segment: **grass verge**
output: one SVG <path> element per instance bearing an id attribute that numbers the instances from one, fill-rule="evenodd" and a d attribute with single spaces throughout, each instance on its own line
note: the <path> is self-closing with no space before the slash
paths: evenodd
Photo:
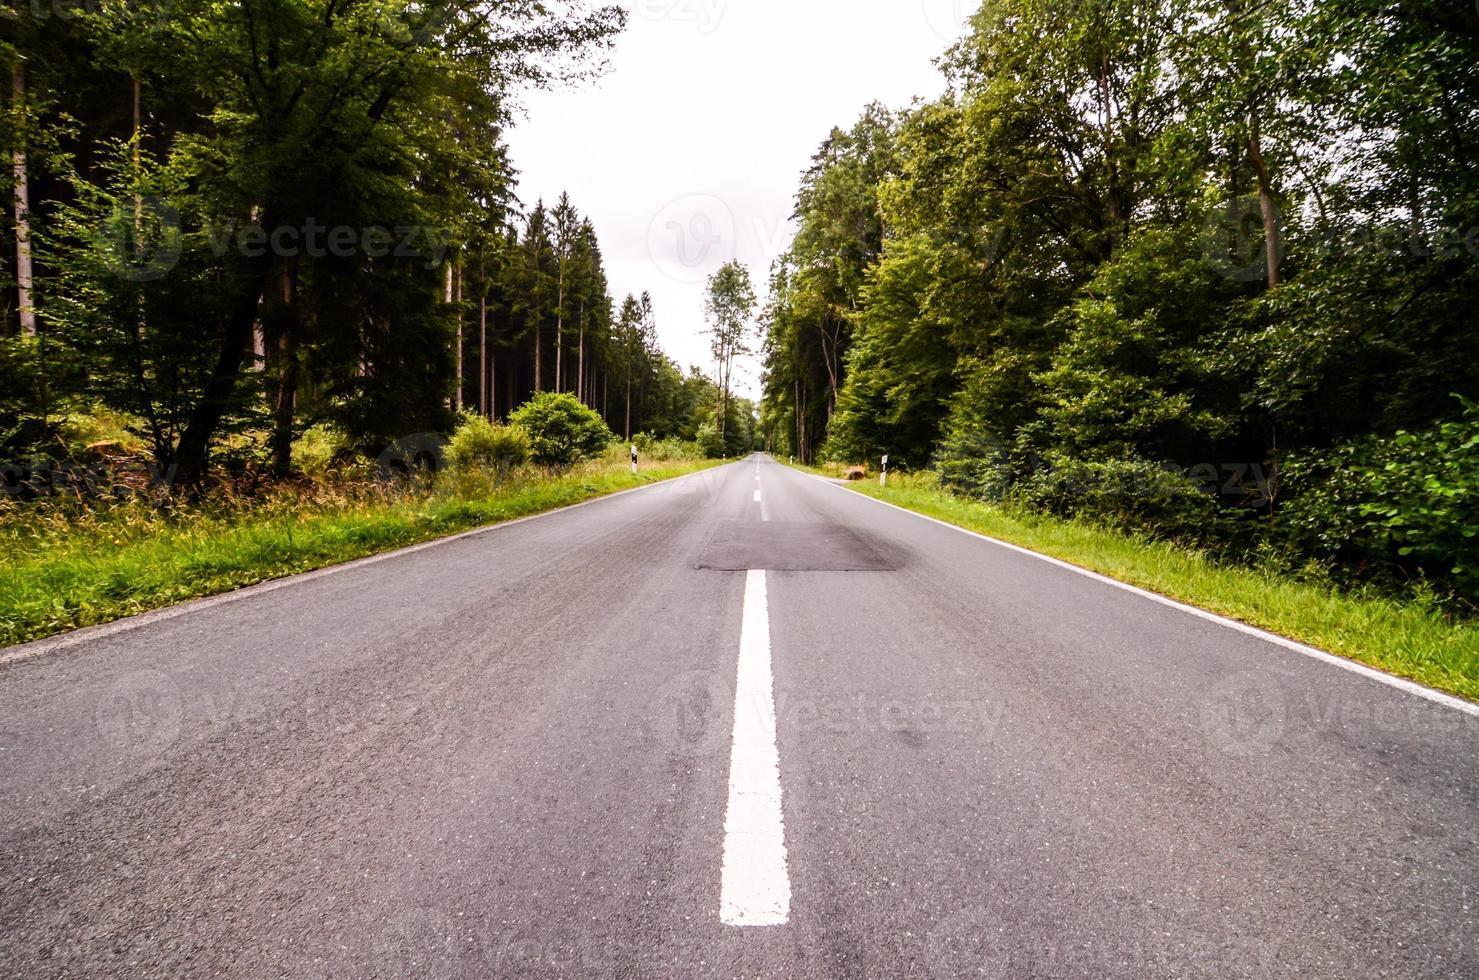
<path id="1" fill-rule="evenodd" d="M 1375 595 L 1345 593 L 1259 569 L 1220 564 L 1206 554 L 1183 547 L 1071 521 L 1010 511 L 955 496 L 920 478 L 909 478 L 883 489 L 875 479 L 849 485 L 857 492 L 1081 567 L 1115 579 L 1470 700 L 1479 701 L 1479 625 L 1459 620 L 1426 605 Z"/>
<path id="2" fill-rule="evenodd" d="M 288 576 L 563 507 L 708 468 L 713 462 L 679 462 L 654 464 L 633 476 L 625 464 L 592 464 L 558 476 L 528 473 L 498 482 L 479 477 L 449 478 L 430 491 L 389 493 L 377 488 L 297 490 L 244 506 L 212 506 L 164 516 L 149 507 L 129 505 L 47 521 L 18 519 L 0 521 L 0 648 Z"/>

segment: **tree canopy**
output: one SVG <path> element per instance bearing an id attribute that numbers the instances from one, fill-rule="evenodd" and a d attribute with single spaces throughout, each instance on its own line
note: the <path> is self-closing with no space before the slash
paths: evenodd
<path id="1" fill-rule="evenodd" d="M 653 304 L 644 296 L 637 319 L 616 316 L 596 228 L 570 197 L 523 205 L 502 135 L 522 91 L 593 77 L 628 16 L 619 7 L 509 0 L 493 4 L 281 0 L 153 5 L 101 0 L 55 16 L 21 4 L 0 53 L 16 81 L 0 137 L 10 154 L 6 222 L 11 244 L 0 258 L 0 391 L 0 449 L 7 460 L 66 453 L 59 429 L 80 412 L 115 411 L 148 447 L 160 474 L 197 485 L 212 467 L 263 464 L 283 477 L 293 470 L 293 443 L 311 426 L 330 425 L 369 458 L 406 436 L 449 430 L 463 409 L 503 418 L 538 392 L 568 393 L 619 432 L 637 425 L 664 436 L 698 434 L 684 375 L 658 348 Z"/>
<path id="2" fill-rule="evenodd" d="M 833 130 L 800 182 L 795 245 L 774 265 L 767 309 L 765 424 L 772 443 L 807 460 L 872 461 L 886 454 L 909 468 L 935 468 L 958 490 L 1194 540 L 1233 556 L 1270 553 L 1400 580 L 1426 576 L 1447 589 L 1473 560 L 1471 540 L 1452 530 L 1443 549 L 1409 539 L 1408 526 L 1431 526 L 1417 502 L 1349 493 L 1375 458 L 1405 469 L 1376 449 L 1401 438 L 1455 440 L 1479 394 L 1479 182 L 1473 155 L 1479 134 L 1479 10 L 1446 3 L 1204 0 L 993 0 L 943 60 L 948 94 L 897 113 L 871 105 L 852 128 Z M 1450 466 L 1432 479 L 1449 501 L 1476 499 Z"/>

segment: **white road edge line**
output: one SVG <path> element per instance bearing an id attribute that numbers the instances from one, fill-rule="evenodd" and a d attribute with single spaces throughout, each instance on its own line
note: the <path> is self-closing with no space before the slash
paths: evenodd
<path id="1" fill-rule="evenodd" d="M 735 713 L 723 852 L 720 919 L 726 925 L 746 927 L 786 925 L 789 919 L 791 896 L 785 839 L 774 702 L 766 572 L 754 569 L 748 573 L 744 599 L 741 638 L 736 679 Z"/>
<path id="2" fill-rule="evenodd" d="M 0 667 L 61 651 L 197 612 L 247 599 L 318 579 L 418 553 L 422 551 L 562 514 L 615 499 L 701 477 L 711 476 L 727 468 L 721 465 L 594 498 L 563 507 L 435 539 L 392 551 L 376 554 L 315 570 L 264 582 L 233 591 L 187 601 L 111 622 L 88 627 L 15 646 L 0 653 Z"/>
<path id="3" fill-rule="evenodd" d="M 852 490 L 811 474 L 802 474 L 856 498 L 867 500 L 1053 565 L 1112 587 L 1237 631 L 1302 655 L 1340 668 L 1385 685 L 1479 719 L 1479 705 L 1360 663 L 1123 582 L 1072 564 Z"/>

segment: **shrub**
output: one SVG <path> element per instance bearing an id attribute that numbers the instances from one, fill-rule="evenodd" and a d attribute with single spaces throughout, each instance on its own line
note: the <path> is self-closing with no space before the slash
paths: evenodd
<path id="1" fill-rule="evenodd" d="M 64 417 L 58 424 L 58 434 L 62 442 L 74 457 L 80 458 L 86 455 L 90 447 L 100 444 L 110 444 L 129 454 L 144 454 L 150 450 L 149 443 L 137 434 L 144 429 L 144 422 L 122 412 L 99 406 Z"/>
<path id="2" fill-rule="evenodd" d="M 465 413 L 462 418 L 447 447 L 448 459 L 455 468 L 463 471 L 476 469 L 495 470 L 500 473 L 507 473 L 510 469 L 525 464 L 531 456 L 532 442 L 529 432 L 517 424 L 509 425 L 495 424 L 478 413 Z"/>
<path id="3" fill-rule="evenodd" d="M 1449 584 L 1470 601 L 1479 598 L 1479 404 L 1464 399 L 1462 418 L 1415 433 L 1403 431 L 1390 438 L 1372 438 L 1317 454 L 1307 454 L 1289 461 L 1282 478 L 1287 500 L 1280 522 L 1297 548 L 1318 557 L 1339 559 L 1342 564 L 1387 566 Z"/>
<path id="4" fill-rule="evenodd" d="M 638 433 L 633 440 L 642 459 L 657 462 L 684 461 L 694 461 L 707 458 L 703 448 L 697 441 L 690 442 L 675 438 L 660 439 L 650 434 Z"/>
<path id="5" fill-rule="evenodd" d="M 536 395 L 512 414 L 510 420 L 528 433 L 533 457 L 540 464 L 553 467 L 568 467 L 581 460 L 599 457 L 615 438 L 599 415 L 570 394 L 545 392 Z"/>
<path id="6" fill-rule="evenodd" d="M 717 423 L 713 421 L 705 421 L 697 428 L 696 443 L 706 458 L 717 459 L 725 455 L 724 441 L 720 438 Z"/>
<path id="7" fill-rule="evenodd" d="M 1059 456 L 1043 461 L 1011 489 L 1010 498 L 1035 509 L 1063 517 L 1083 519 L 1104 526 L 1143 532 L 1157 537 L 1201 544 L 1217 536 L 1221 526 L 1218 501 L 1178 472 L 1142 459 L 1083 461 Z"/>
<path id="8" fill-rule="evenodd" d="M 331 426 L 319 424 L 306 429 L 294 443 L 292 453 L 294 464 L 305 474 L 315 476 L 326 475 L 334 465 L 348 455 L 348 447 L 343 435 Z"/>

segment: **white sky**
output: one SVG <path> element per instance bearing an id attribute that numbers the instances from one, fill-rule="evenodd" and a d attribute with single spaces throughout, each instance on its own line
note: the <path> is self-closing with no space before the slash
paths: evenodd
<path id="1" fill-rule="evenodd" d="M 522 172 L 518 193 L 527 206 L 568 190 L 576 207 L 595 221 L 615 299 L 651 291 L 663 348 L 684 368 L 710 362 L 703 326 L 704 281 L 724 262 L 735 257 L 748 265 L 758 293 L 764 294 L 771 261 L 790 243 L 790 217 L 800 174 L 833 126 L 850 127 L 871 100 L 897 108 L 944 91 L 944 81 L 933 63 L 960 34 L 980 0 L 623 0 L 632 17 L 612 56 L 608 75 L 578 88 L 526 94 L 527 117 L 509 134 L 513 163 Z M 742 365 L 740 389 L 758 395 L 759 361 Z"/>

